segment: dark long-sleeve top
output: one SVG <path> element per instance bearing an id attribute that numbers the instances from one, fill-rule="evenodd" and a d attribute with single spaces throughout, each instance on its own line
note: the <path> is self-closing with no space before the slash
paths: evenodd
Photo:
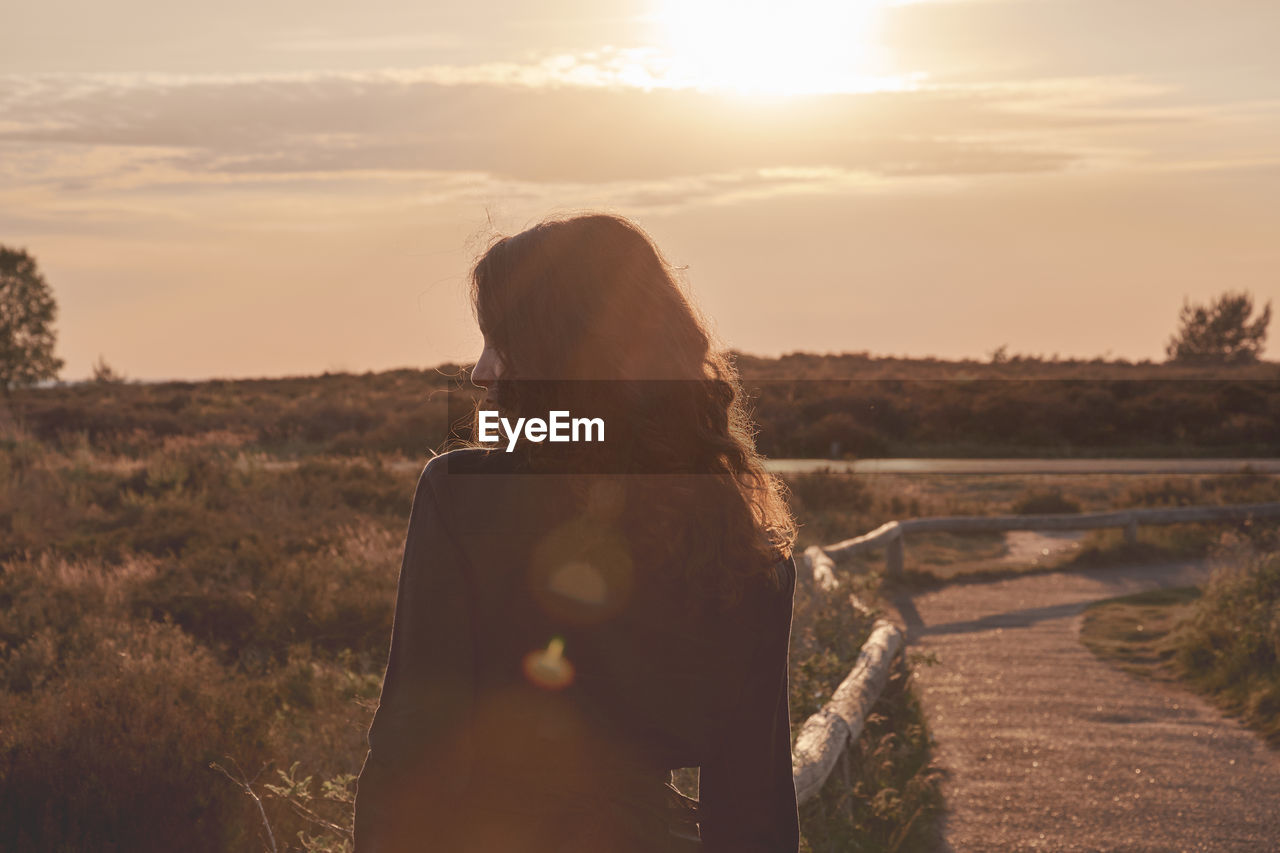
<path id="1" fill-rule="evenodd" d="M 700 766 L 700 830 L 706 853 L 794 853 L 798 848 L 797 809 L 791 769 L 787 665 L 795 564 L 790 556 L 773 566 L 774 584 L 761 577 L 732 608 L 704 607 L 629 553 L 626 543 L 607 525 L 576 515 L 553 476 L 512 473 L 510 458 L 499 452 L 459 450 L 434 458 L 422 473 L 415 494 L 401 568 L 389 657 L 379 706 L 368 734 L 369 750 L 358 783 L 355 816 L 356 853 L 415 851 L 656 851 L 665 835 L 654 799 L 673 767 Z"/>

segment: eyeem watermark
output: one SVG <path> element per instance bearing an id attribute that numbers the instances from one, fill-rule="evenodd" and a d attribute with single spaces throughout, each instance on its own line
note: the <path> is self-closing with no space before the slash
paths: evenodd
<path id="1" fill-rule="evenodd" d="M 480 410 L 478 414 L 478 438 L 481 443 L 498 443 L 502 440 L 498 433 L 500 428 L 507 438 L 506 452 L 512 452 L 520 438 L 535 442 L 604 442 L 604 418 L 572 418 L 568 410 L 553 410 L 548 413 L 548 418 L 517 418 L 514 424 L 495 410 Z"/>

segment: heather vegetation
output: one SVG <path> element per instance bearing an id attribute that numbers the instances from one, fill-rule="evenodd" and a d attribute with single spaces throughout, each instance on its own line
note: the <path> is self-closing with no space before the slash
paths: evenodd
<path id="1" fill-rule="evenodd" d="M 880 456 L 993 457 L 1036 456 L 1275 456 L 1280 438 L 1273 426 L 1280 417 L 1280 364 L 1265 363 L 1219 366 L 1046 359 L 1036 356 L 998 354 L 988 363 L 874 357 L 868 354 L 818 355 L 797 353 L 774 359 L 741 356 L 738 364 L 756 404 L 761 450 L 775 457 Z"/>
<path id="2" fill-rule="evenodd" d="M 191 850 L 263 849 L 269 831 L 280 850 L 347 850 L 353 776 L 364 756 L 364 736 L 377 700 L 390 631 L 402 538 L 420 462 L 396 454 L 331 452 L 324 442 L 290 432 L 292 459 L 269 455 L 236 422 L 226 399 L 208 430 L 92 429 L 41 436 L 10 419 L 0 431 L 0 759 L 0 836 L 11 850 Z M 936 793 L 923 723 L 917 710 L 879 713 L 860 748 L 875 756 L 861 773 L 857 808 L 806 814 L 805 830 L 818 851 L 832 831 L 890 842 L 907 811 L 921 821 Z M 856 657 L 870 620 L 846 604 L 822 602 L 800 591 L 794 631 L 792 713 L 797 723 L 821 707 Z M 51 393 L 83 395 L 84 424 L 109 422 L 125 393 L 153 388 L 100 383 Z M 219 390 L 194 386 L 189 393 L 212 413 Z M 894 707 L 911 708 L 903 670 L 895 678 Z M 260 407 L 286 409 L 300 398 L 284 396 Z M 812 504 L 817 480 L 799 481 Z M 802 522 L 816 509 L 798 505 Z"/>
<path id="3" fill-rule="evenodd" d="M 346 842 L 352 776 L 359 768 L 385 662 L 402 540 L 417 473 L 447 433 L 447 394 L 462 372 L 448 365 L 436 370 L 231 382 L 136 384 L 105 373 L 94 383 L 17 391 L 0 427 L 0 830 L 12 850 L 261 850 L 268 825 L 281 849 L 342 850 Z M 918 516 L 1277 500 L 1277 477 L 1248 475 L 1117 480 L 880 476 L 818 475 L 788 476 L 804 547 L 859 535 L 891 519 Z M 953 425 L 943 444 L 1006 454 L 1018 448 L 1016 430 L 1048 415 L 1011 419 L 1008 413 L 1067 392 L 1068 383 L 998 381 L 986 386 L 881 374 L 924 369 L 891 360 L 793 357 L 769 361 L 741 358 L 748 376 L 858 368 L 873 382 L 807 383 L 789 408 L 771 399 L 785 384 L 757 385 L 762 448 L 777 453 L 783 436 L 837 414 L 899 449 L 914 446 L 910 423 L 932 419 Z M 832 787 L 801 813 L 809 849 L 904 849 L 928 831 L 937 808 L 937 771 L 929 762 L 928 736 L 904 667 L 899 669 L 854 751 L 848 787 Z M 797 723 L 821 707 L 852 664 L 871 622 L 843 598 L 822 602 L 798 593 L 792 652 L 792 716 Z M 937 578 L 1001 558 L 999 537 L 909 541 L 908 569 Z M 1275 405 L 1274 376 L 1241 375 L 1193 404 L 1219 407 L 1214 424 L 1235 423 L 1244 436 Z M 1141 545 L 1158 554 L 1202 551 L 1220 529 L 1189 525 L 1143 531 Z M 1076 557 L 1105 561 L 1124 547 L 1100 538 Z M 847 587 L 875 605 L 878 558 L 864 579 Z M 1171 418 L 1156 396 L 1135 405 L 1163 425 Z M 1189 441 L 1212 427 L 1207 417 L 1187 424 L 1177 441 Z M 843 438 L 823 432 L 809 442 L 816 452 Z M 1003 363 L 964 370 L 1014 371 L 1021 367 Z M 1109 393 L 1143 384 L 1119 381 Z M 246 790 L 261 796 L 262 813 Z"/>
<path id="4" fill-rule="evenodd" d="M 1199 597 L 1194 612 L 1181 633 L 1176 660 L 1190 682 L 1230 712 L 1262 732 L 1272 746 L 1280 747 L 1280 538 L 1274 532 L 1262 543 L 1239 541 L 1219 558 L 1220 564 Z"/>
<path id="5" fill-rule="evenodd" d="M 737 358 L 759 425 L 758 448 L 771 457 L 886 456 L 1280 456 L 1280 367 L 1273 362 L 1228 367 L 1052 361 L 1014 356 L 992 363 L 795 354 L 772 360 L 741 355 Z M 461 366 L 443 365 L 434 369 L 282 379 L 145 384 L 114 381 L 16 392 L 15 404 L 32 436 L 48 446 L 86 442 L 97 451 L 134 456 L 160 439 L 228 433 L 246 450 L 285 459 L 320 453 L 356 457 L 376 453 L 419 458 L 430 448 L 439 448 L 450 434 L 449 394 L 472 393 Z"/>
<path id="6" fill-rule="evenodd" d="M 1280 748 L 1280 526 L 1274 524 L 1226 534 L 1212 551 L 1213 573 L 1204 587 L 1164 590 L 1122 597 L 1097 604 L 1088 612 L 1082 630 L 1082 640 L 1095 654 L 1141 676 L 1179 682 L 1201 694 L 1263 735 L 1271 746 Z"/>
<path id="7" fill-rule="evenodd" d="M 166 440 L 132 458 L 99 453 L 89 446 L 51 449 L 12 427 L 6 431 L 0 492 L 0 522 L 5 532 L 0 564 L 0 833 L 12 850 L 255 850 L 261 826 L 243 793 L 208 768 L 229 755 L 246 768 L 297 761 L 329 779 L 359 768 L 365 732 L 379 689 L 391 622 L 399 549 L 415 475 L 342 459 L 312 458 L 295 467 L 267 468 L 224 437 Z M 312 826 L 283 801 L 265 804 L 278 834 L 287 841 Z"/>
<path id="8" fill-rule="evenodd" d="M 323 455 L 358 457 L 387 454 L 421 458 L 446 440 L 448 390 L 464 385 L 459 367 L 446 365 L 434 370 L 402 370 L 366 375 L 336 374 L 299 378 L 144 384 L 106 381 L 17 392 L 14 403 L 30 436 L 45 445 L 70 450 L 81 447 L 96 453 L 135 458 L 167 440 L 187 439 L 202 443 L 217 435 L 220 443 L 247 453 L 289 459 Z"/>

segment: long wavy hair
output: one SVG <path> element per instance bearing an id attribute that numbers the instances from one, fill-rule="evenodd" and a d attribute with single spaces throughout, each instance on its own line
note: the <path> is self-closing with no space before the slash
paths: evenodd
<path id="1" fill-rule="evenodd" d="M 682 583 L 701 586 L 726 605 L 737 600 L 751 575 L 777 576 L 768 569 L 792 552 L 797 528 L 785 498 L 785 485 L 765 469 L 754 445 L 754 431 L 735 366 L 714 343 L 708 327 L 684 293 L 673 270 L 641 227 L 617 215 L 591 214 L 546 221 L 518 234 L 496 239 L 475 265 L 470 282 L 475 318 L 504 365 L 494 395 L 503 414 L 544 417 L 551 410 L 581 411 L 584 404 L 606 414 L 609 441 L 597 448 L 557 448 L 549 443 L 530 446 L 535 456 L 562 467 L 573 452 L 590 470 L 625 475 L 613 479 L 624 483 L 627 528 L 635 550 L 650 564 L 667 567 Z"/>

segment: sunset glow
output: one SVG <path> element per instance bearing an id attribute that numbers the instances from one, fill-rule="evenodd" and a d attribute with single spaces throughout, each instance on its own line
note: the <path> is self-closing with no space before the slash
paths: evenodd
<path id="1" fill-rule="evenodd" d="M 657 15 L 672 55 L 670 78 L 701 88 L 751 94 L 787 95 L 853 92 L 902 87 L 884 76 L 884 49 L 876 37 L 885 0 L 801 0 L 785 4 L 751 0 L 742 3 L 729 0 L 664 0 Z"/>
<path id="2" fill-rule="evenodd" d="M 1280 5 L 1239 3 L 1228 15 L 1212 4 L 1095 0 L 795 0 L 599 0 L 589 3 L 406 4 L 401 0 L 345 4 L 234 3 L 230 8 L 129 0 L 121 8 L 79 0 L 18 0 L 13 37 L 0 58 L 0 243 L 30 250 L 59 299 L 58 353 L 68 380 L 88 377 L 99 357 L 131 379 L 282 375 L 469 362 L 481 346 L 464 285 L 476 251 L 497 232 L 514 233 L 549 215 L 604 209 L 637 219 L 670 255 L 728 346 L 750 353 L 851 351 L 984 359 L 990 351 L 1159 359 L 1183 298 L 1202 301 L 1228 286 L 1280 301 L 1277 195 L 1280 190 L 1280 55 L 1274 48 Z"/>

